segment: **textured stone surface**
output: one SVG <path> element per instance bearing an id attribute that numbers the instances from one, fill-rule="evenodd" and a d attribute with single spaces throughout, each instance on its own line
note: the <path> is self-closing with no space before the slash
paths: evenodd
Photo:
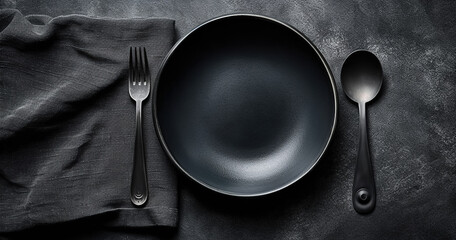
<path id="1" fill-rule="evenodd" d="M 17 8 L 24 14 L 46 14 L 52 16 L 75 13 L 93 16 L 126 18 L 152 16 L 176 19 L 177 38 L 181 37 L 194 27 L 208 19 L 227 13 L 244 12 L 261 14 L 276 18 L 292 25 L 309 37 L 321 51 L 327 60 L 335 77 L 339 94 L 339 114 L 337 131 L 326 155 L 311 173 L 290 187 L 272 195 L 258 198 L 235 198 L 223 196 L 202 188 L 186 178 L 181 176 L 180 223 L 176 233 L 171 233 L 163 238 L 186 239 L 340 239 L 346 238 L 367 239 L 456 239 L 456 83 L 456 16 L 456 2 L 452 0 L 364 1 L 330 0 L 288 1 L 240 1 L 234 0 L 170 1 L 92 1 L 25 1 L 3 0 L 0 4 L 1 8 Z M 351 52 L 360 48 L 370 50 L 378 56 L 384 68 L 385 78 L 383 87 L 377 99 L 368 105 L 368 129 L 378 194 L 376 211 L 366 216 L 359 215 L 352 209 L 351 190 L 357 151 L 358 123 L 357 106 L 344 95 L 340 83 L 340 70 L 345 57 Z M 148 238 L 148 231 L 128 232 L 102 230 L 122 238 Z"/>

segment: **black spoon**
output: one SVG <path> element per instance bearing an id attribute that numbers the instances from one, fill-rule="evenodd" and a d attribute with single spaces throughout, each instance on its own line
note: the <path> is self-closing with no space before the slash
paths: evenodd
<path id="1" fill-rule="evenodd" d="M 353 188 L 353 205 L 355 210 L 359 213 L 369 213 L 374 210 L 376 202 L 376 192 L 372 164 L 370 158 L 367 135 L 366 112 L 366 103 L 375 98 L 381 87 L 383 79 L 382 67 L 379 61 L 375 55 L 367 51 L 361 50 L 351 53 L 342 66 L 341 77 L 341 82 L 345 93 L 349 98 L 358 103 L 360 118 L 360 136 L 358 158 L 355 173 Z"/>

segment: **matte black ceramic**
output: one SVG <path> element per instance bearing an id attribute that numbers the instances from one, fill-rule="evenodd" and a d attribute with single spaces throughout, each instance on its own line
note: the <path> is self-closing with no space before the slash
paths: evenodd
<path id="1" fill-rule="evenodd" d="M 166 57 L 159 72 L 155 87 L 153 109 L 156 130 L 163 147 L 170 158 L 185 174 L 204 186 L 221 193 L 237 196 L 255 196 L 267 194 L 281 189 L 298 180 L 313 168 L 327 148 L 336 124 L 337 102 L 335 86 L 331 72 L 323 57 L 312 43 L 294 28 L 271 18 L 247 14 L 234 14 L 213 19 L 197 27 L 177 43 Z"/>

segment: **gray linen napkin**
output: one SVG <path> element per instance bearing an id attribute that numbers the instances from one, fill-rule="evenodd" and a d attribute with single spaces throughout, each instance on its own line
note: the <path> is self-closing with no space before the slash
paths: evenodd
<path id="1" fill-rule="evenodd" d="M 164 226 L 174 227 L 177 222 L 177 182 L 174 170 L 161 148 L 154 132 L 150 95 L 143 105 L 144 142 L 150 194 L 147 205 L 143 208 L 134 208 L 129 199 L 135 132 L 135 105 L 129 96 L 127 83 L 129 46 L 143 46 L 147 48 L 150 66 L 154 78 L 161 60 L 173 44 L 174 21 L 167 19 L 129 19 L 91 18 L 79 15 L 62 16 L 54 18 L 46 16 L 24 16 L 16 10 L 5 9 L 0 11 L 0 232 L 11 232 L 37 226 L 70 221 L 93 216 L 108 215 L 109 219 L 99 225 L 135 227 Z"/>

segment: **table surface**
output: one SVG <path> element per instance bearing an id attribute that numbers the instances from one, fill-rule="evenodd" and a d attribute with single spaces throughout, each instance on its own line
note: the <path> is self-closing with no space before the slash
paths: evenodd
<path id="1" fill-rule="evenodd" d="M 188 1 L 170 0 L 166 1 L 74 0 L 49 1 L 0 0 L 0 8 L 17 8 L 24 14 L 43 14 L 55 16 L 75 13 L 100 17 L 163 17 L 175 19 L 178 39 L 202 22 L 219 15 L 237 12 L 261 14 L 286 22 L 304 33 L 320 50 L 332 69 L 337 85 L 339 105 L 338 125 L 331 145 L 319 164 L 306 176 L 288 188 L 268 196 L 253 198 L 235 198 L 214 193 L 194 183 L 184 176 L 180 176 L 180 219 L 178 229 L 153 232 L 146 230 L 98 229 L 95 224 L 83 225 L 86 231 L 74 230 L 69 237 L 137 239 L 154 237 L 168 239 L 308 239 L 456 239 L 456 94 L 455 90 L 456 68 L 456 1 L 450 0 L 365 1 L 331 0 L 287 1 L 241 1 L 213 0 Z M 375 100 L 367 105 L 369 140 L 377 187 L 377 208 L 371 215 L 359 215 L 352 209 L 351 192 L 358 145 L 358 107 L 343 94 L 340 82 L 340 71 L 344 59 L 355 49 L 368 49 L 378 56 L 384 68 L 384 83 L 381 91 Z"/>

